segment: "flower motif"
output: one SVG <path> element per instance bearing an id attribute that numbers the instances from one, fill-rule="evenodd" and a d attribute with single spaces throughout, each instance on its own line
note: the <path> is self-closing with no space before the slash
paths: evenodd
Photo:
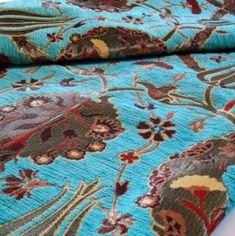
<path id="1" fill-rule="evenodd" d="M 228 143 L 222 147 L 219 148 L 220 152 L 220 154 L 225 155 L 232 158 L 233 157 L 235 157 L 235 144 L 233 143 Z"/>
<path id="2" fill-rule="evenodd" d="M 99 152 L 103 151 L 106 147 L 106 144 L 104 142 L 100 141 L 95 141 L 91 142 L 88 146 L 88 151 L 91 152 Z"/>
<path id="3" fill-rule="evenodd" d="M 101 234 L 105 234 L 107 233 L 117 235 L 119 235 L 127 233 L 129 228 L 133 223 L 132 215 L 128 214 L 122 214 L 115 212 L 114 213 L 110 212 L 108 215 L 108 219 L 106 219 L 103 221 L 103 225 L 99 230 L 98 232 Z"/>
<path id="4" fill-rule="evenodd" d="M 76 80 L 73 78 L 69 78 L 67 79 L 63 79 L 60 83 L 60 85 L 65 86 L 71 87 L 76 86 Z"/>
<path id="5" fill-rule="evenodd" d="M 151 118 L 150 121 L 146 122 L 142 122 L 136 127 L 140 130 L 139 135 L 146 139 L 154 140 L 159 142 L 172 138 L 176 131 L 175 130 L 175 125 L 170 121 L 169 120 L 163 121 L 158 117 L 156 118 Z"/>
<path id="6" fill-rule="evenodd" d="M 3 193 L 13 197 L 18 200 L 22 199 L 25 196 L 31 197 L 31 192 L 32 190 L 40 187 L 49 186 L 50 184 L 46 181 L 41 180 L 35 177 L 37 172 L 30 169 L 23 169 L 25 170 L 20 170 L 19 174 L 19 178 L 13 175 L 9 176 L 4 179 L 5 183 L 5 188 L 3 189 Z"/>
<path id="7" fill-rule="evenodd" d="M 77 53 L 76 47 L 75 49 L 74 47 L 72 48 L 62 50 L 61 56 L 60 57 L 60 61 L 73 60 L 75 57 L 76 59 Z"/>
<path id="8" fill-rule="evenodd" d="M 185 221 L 181 214 L 178 213 L 171 210 L 162 210 L 158 212 L 158 214 L 161 218 L 163 222 L 163 225 L 165 233 L 166 236 L 176 235 L 179 236 L 185 236 L 186 229 L 185 225 Z"/>
<path id="9" fill-rule="evenodd" d="M 24 100 L 22 104 L 26 107 L 31 108 L 41 107 L 48 103 L 53 102 L 53 99 L 49 97 L 43 96 L 32 96 L 30 97 L 25 100 Z"/>
<path id="10" fill-rule="evenodd" d="M 123 129 L 121 125 L 118 121 L 111 119 L 105 116 L 96 116 L 94 122 L 91 126 L 91 129 L 87 132 L 86 136 L 89 137 L 95 138 L 96 139 L 98 138 L 103 140 L 107 140 L 112 139 L 116 137 L 121 133 L 123 132 Z"/>
<path id="11" fill-rule="evenodd" d="M 106 21 L 108 19 L 105 17 L 99 16 L 95 19 L 98 21 Z"/>
<path id="12" fill-rule="evenodd" d="M 85 158 L 86 152 L 78 149 L 71 149 L 67 151 L 66 154 L 66 158 L 74 160 L 80 160 Z"/>
<path id="13" fill-rule="evenodd" d="M 52 43 L 57 42 L 61 42 L 59 41 L 63 40 L 62 33 L 58 32 L 60 33 L 48 33 L 47 35 L 48 41 Z"/>
<path id="14" fill-rule="evenodd" d="M 170 19 L 172 17 L 172 13 L 169 9 L 165 8 L 164 8 L 160 10 L 162 12 L 158 15 L 163 19 Z"/>
<path id="15" fill-rule="evenodd" d="M 52 163 L 54 160 L 54 156 L 48 153 L 41 153 L 43 154 L 39 154 L 33 157 L 32 158 L 36 164 L 41 165 L 46 165 Z"/>
<path id="16" fill-rule="evenodd" d="M 70 41 L 73 43 L 77 43 L 83 38 L 78 34 L 74 34 L 70 37 Z"/>
<path id="17" fill-rule="evenodd" d="M 226 190 L 225 186 L 220 182 L 216 179 L 208 176 L 196 175 L 192 175 L 194 176 L 187 176 L 181 177 L 176 180 L 174 180 L 170 186 L 171 188 L 175 189 L 180 188 L 184 188 L 188 189 L 197 187 L 206 188 L 210 191 L 218 191 L 225 192 Z"/>
<path id="18" fill-rule="evenodd" d="M 147 194 L 139 198 L 138 199 L 136 202 L 139 207 L 146 208 L 153 208 L 159 205 L 161 200 L 159 195 L 149 194 Z"/>
<path id="19" fill-rule="evenodd" d="M 39 80 L 31 78 L 31 79 L 26 80 L 24 79 L 20 81 L 19 81 L 12 85 L 13 88 L 19 91 L 25 91 L 36 90 L 40 89 L 43 85 L 43 82 Z"/>
<path id="20" fill-rule="evenodd" d="M 140 159 L 140 157 L 133 152 L 127 152 L 129 153 L 124 153 L 120 155 L 120 160 L 126 162 L 126 164 L 132 164 Z"/>
<path id="21" fill-rule="evenodd" d="M 192 122 L 190 126 L 191 126 L 192 130 L 195 132 L 199 132 L 203 130 L 205 126 L 204 121 L 205 120 L 196 120 Z"/>
<path id="22" fill-rule="evenodd" d="M 129 10 L 136 5 L 134 4 L 136 3 L 129 3 L 128 0 L 101 0 L 103 1 L 97 0 L 67 0 L 67 3 L 70 4 L 84 8 L 89 8 L 96 11 L 101 11 L 118 12 L 125 11 Z"/>
<path id="23" fill-rule="evenodd" d="M 7 106 L 0 107 L 0 112 L 7 113 L 9 113 L 15 110 L 17 108 L 15 106 L 9 105 L 5 105 Z"/>

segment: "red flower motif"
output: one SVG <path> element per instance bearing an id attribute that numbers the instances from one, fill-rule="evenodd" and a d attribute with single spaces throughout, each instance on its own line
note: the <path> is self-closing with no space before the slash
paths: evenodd
<path id="1" fill-rule="evenodd" d="M 19 178 L 13 175 L 9 176 L 4 179 L 6 183 L 5 184 L 5 188 L 3 189 L 3 193 L 13 197 L 18 200 L 22 199 L 25 196 L 31 197 L 31 192 L 33 189 L 51 185 L 46 181 L 41 180 L 35 177 L 37 172 L 30 169 L 26 169 L 24 170 L 20 170 L 19 174 Z"/>
<path id="2" fill-rule="evenodd" d="M 127 152 L 129 153 L 124 153 L 120 155 L 120 160 L 126 162 L 126 164 L 132 164 L 140 159 L 138 155 L 137 155 L 133 152 Z"/>

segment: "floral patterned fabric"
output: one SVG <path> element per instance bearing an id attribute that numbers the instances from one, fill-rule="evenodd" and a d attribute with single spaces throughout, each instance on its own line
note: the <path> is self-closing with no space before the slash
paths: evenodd
<path id="1" fill-rule="evenodd" d="M 48 236 L 97 235 L 116 235 L 205 236 L 210 235 L 223 218 L 235 205 L 235 55 L 232 50 L 235 46 L 235 5 L 234 1 L 172 1 L 165 0 L 157 1 L 94 0 L 40 1 L 5 0 L 0 3 L 0 190 L 0 235 Z M 204 53 L 209 50 L 217 51 Z"/>
<path id="2" fill-rule="evenodd" d="M 175 0 L 147 0 L 62 0 L 58 1 L 42 0 L 10 0 L 0 5 L 0 64 L 24 64 L 37 62 L 57 62 L 94 59 L 120 58 L 139 55 L 148 55 L 178 52 L 187 52 L 217 49 L 234 49 L 235 31 L 234 21 L 235 9 L 234 0 L 206 0 L 202 1 L 190 0 L 179 1 Z"/>

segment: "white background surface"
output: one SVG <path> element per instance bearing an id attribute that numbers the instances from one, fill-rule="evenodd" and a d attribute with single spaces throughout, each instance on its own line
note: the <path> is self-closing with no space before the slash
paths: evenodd
<path id="1" fill-rule="evenodd" d="M 212 236 L 235 236 L 235 209 L 226 217 L 225 218 L 216 229 L 211 235 Z"/>

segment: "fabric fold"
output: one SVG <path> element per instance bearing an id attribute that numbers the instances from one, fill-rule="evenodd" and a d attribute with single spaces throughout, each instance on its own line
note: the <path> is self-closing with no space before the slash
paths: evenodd
<path id="1" fill-rule="evenodd" d="M 222 3 L 212 0 L 202 1 L 188 1 L 184 2 L 172 1 L 168 2 L 162 1 L 121 1 L 65 0 L 57 2 L 49 1 L 24 1 L 23 7 L 20 0 L 13 0 L 0 5 L 0 65 L 75 61 L 91 59 L 106 59 L 123 58 L 144 55 L 151 55 L 184 52 L 212 51 L 235 48 L 235 13 L 233 0 Z"/>

